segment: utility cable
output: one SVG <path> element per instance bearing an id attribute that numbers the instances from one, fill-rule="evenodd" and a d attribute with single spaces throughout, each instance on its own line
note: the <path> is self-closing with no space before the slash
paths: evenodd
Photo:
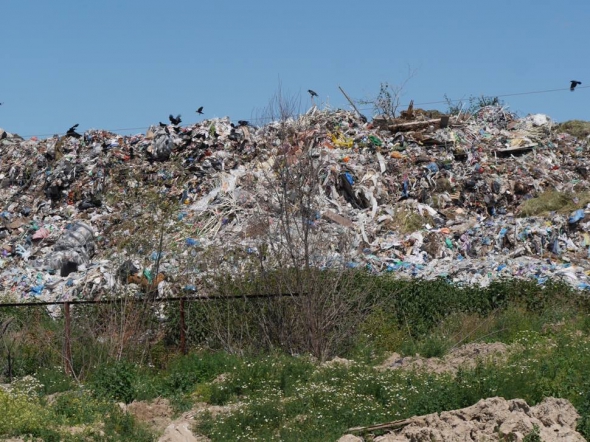
<path id="1" fill-rule="evenodd" d="M 505 94 L 495 95 L 480 95 L 483 96 L 487 96 L 497 98 L 548 93 L 563 91 L 569 91 L 571 88 L 561 88 L 557 89 L 551 89 L 536 91 L 531 91 Z M 420 106 L 438 104 L 445 104 L 464 101 L 465 97 L 460 99 L 450 99 L 418 103 L 414 103 L 414 106 Z M 122 131 L 142 130 L 146 130 L 156 125 L 147 126 L 130 128 L 104 129 L 100 129 L 108 132 L 115 133 Z M 66 132 L 57 132 L 59 133 L 44 134 L 22 135 L 23 138 L 40 137 L 50 137 L 56 135 L 64 135 Z M 262 122 L 269 122 L 274 119 L 270 117 L 261 117 L 253 119 L 251 117 L 248 121 L 259 123 Z M 590 86 L 578 86 L 575 90 L 590 88 Z M 397 107 L 408 107 L 410 103 L 397 105 Z M 375 107 L 366 107 L 364 108 L 360 108 L 360 110 L 371 110 Z M 180 127 L 188 127 L 199 123 L 197 122 L 190 125 L 182 126 Z"/>

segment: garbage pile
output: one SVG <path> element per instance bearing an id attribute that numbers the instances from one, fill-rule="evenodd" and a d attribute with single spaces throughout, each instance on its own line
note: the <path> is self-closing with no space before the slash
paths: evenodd
<path id="1" fill-rule="evenodd" d="M 321 268 L 340 266 L 363 268 L 375 273 L 390 272 L 404 278 L 446 278 L 453 283 L 486 285 L 501 277 L 534 278 L 541 284 L 549 278 L 560 278 L 581 289 L 590 288 L 590 210 L 588 142 L 558 131 L 549 117 L 538 114 L 520 118 L 499 106 L 489 106 L 470 116 L 443 116 L 411 108 L 395 119 L 377 118 L 370 122 L 350 111 L 310 109 L 305 115 L 256 127 L 243 120 L 235 124 L 228 118 L 207 120 L 186 126 L 175 124 L 153 126 L 144 134 L 126 136 L 92 129 L 79 136 L 24 139 L 0 129 L 0 291 L 20 300 L 62 300 L 139 293 L 163 296 L 201 290 L 201 282 L 216 271 L 240 273 L 254 258 L 268 268 L 281 265 L 271 252 L 290 237 L 289 246 L 303 251 L 304 245 L 293 233 L 305 225 L 314 241 L 308 255 L 311 263 Z M 285 213 L 292 213 L 293 221 L 285 231 Z M 301 181 L 306 169 L 314 174 Z"/>

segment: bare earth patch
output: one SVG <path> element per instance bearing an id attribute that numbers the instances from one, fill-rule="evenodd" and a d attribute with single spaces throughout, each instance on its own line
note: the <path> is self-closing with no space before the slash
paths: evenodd
<path id="1" fill-rule="evenodd" d="M 509 348 L 504 343 L 470 343 L 452 350 L 442 358 L 423 358 L 418 355 L 414 356 L 402 357 L 398 353 L 394 353 L 378 368 L 385 369 L 394 369 L 423 370 L 436 373 L 455 373 L 460 367 L 467 368 L 471 368 L 475 367 L 478 361 L 485 361 L 500 362 L 505 360 Z"/>
<path id="2" fill-rule="evenodd" d="M 150 426 L 154 431 L 159 432 L 163 431 L 170 423 L 172 421 L 173 411 L 168 400 L 163 398 L 158 398 L 152 401 L 135 401 L 126 406 L 126 411 L 134 416 L 137 420 Z"/>
<path id="3" fill-rule="evenodd" d="M 134 416 L 139 421 L 148 424 L 152 430 L 161 435 L 158 442 L 209 442 L 208 438 L 204 436 L 195 434 L 190 430 L 194 427 L 195 421 L 199 415 L 208 412 L 214 415 L 227 412 L 231 410 L 232 406 L 217 406 L 204 403 L 198 403 L 189 411 L 184 413 L 176 419 L 173 419 L 173 411 L 168 400 L 163 398 L 158 398 L 152 401 L 136 401 L 126 406 L 120 404 L 123 409 Z"/>

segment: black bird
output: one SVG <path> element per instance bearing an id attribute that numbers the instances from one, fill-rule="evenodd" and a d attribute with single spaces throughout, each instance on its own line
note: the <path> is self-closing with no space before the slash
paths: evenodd
<path id="1" fill-rule="evenodd" d="M 575 91 L 573 90 L 577 87 L 575 86 L 582 84 L 582 82 L 574 80 L 571 81 L 570 91 Z"/>
<path id="2" fill-rule="evenodd" d="M 167 125 L 167 124 L 160 122 L 159 121 L 159 126 L 163 128 L 168 126 Z"/>
<path id="3" fill-rule="evenodd" d="M 239 126 L 248 126 L 249 124 L 249 122 L 245 120 L 239 120 L 238 122 Z"/>
<path id="4" fill-rule="evenodd" d="M 310 89 L 309 91 L 308 89 L 308 94 L 309 92 L 312 98 L 315 96 L 316 97 L 319 95 L 316 92 Z"/>
<path id="5" fill-rule="evenodd" d="M 76 132 L 76 128 L 80 125 L 79 124 L 75 124 L 75 125 L 68 129 L 67 133 L 66 131 L 66 136 L 68 136 L 73 137 L 78 139 L 82 137 L 83 136 L 79 134 Z"/>
<path id="6" fill-rule="evenodd" d="M 201 114 L 203 114 L 203 106 L 202 106 L 198 108 L 196 112 L 196 113 Z"/>
<path id="7" fill-rule="evenodd" d="M 176 116 L 176 118 L 171 114 L 170 113 L 169 118 L 170 122 L 174 125 L 178 125 L 182 122 L 180 114 Z"/>

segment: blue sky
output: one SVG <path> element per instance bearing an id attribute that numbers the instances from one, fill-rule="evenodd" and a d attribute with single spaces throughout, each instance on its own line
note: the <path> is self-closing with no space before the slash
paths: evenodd
<path id="1" fill-rule="evenodd" d="M 203 105 L 206 118 L 229 116 L 234 120 L 252 118 L 265 107 L 281 82 L 284 94 L 301 97 L 303 108 L 311 104 L 306 90 L 311 88 L 320 94 L 318 103 L 348 109 L 347 103 L 337 88 L 340 84 L 354 100 L 375 97 L 382 81 L 400 85 L 407 79 L 409 67 L 415 73 L 402 90 L 402 102 L 422 103 L 444 100 L 444 94 L 456 100 L 474 95 L 497 95 L 568 88 L 570 79 L 583 81 L 580 89 L 505 97 L 511 109 L 522 114 L 545 113 L 559 121 L 590 118 L 590 26 L 590 1 L 498 0 L 490 2 L 472 0 L 354 1 L 297 0 L 203 1 L 108 0 L 92 1 L 3 0 L 0 4 L 0 98 L 0 127 L 24 136 L 60 133 L 76 122 L 81 130 L 92 128 L 110 129 L 141 128 L 167 120 L 168 113 L 183 114 L 183 124 L 200 120 L 195 109 Z M 445 110 L 446 104 L 434 104 L 421 107 Z"/>

